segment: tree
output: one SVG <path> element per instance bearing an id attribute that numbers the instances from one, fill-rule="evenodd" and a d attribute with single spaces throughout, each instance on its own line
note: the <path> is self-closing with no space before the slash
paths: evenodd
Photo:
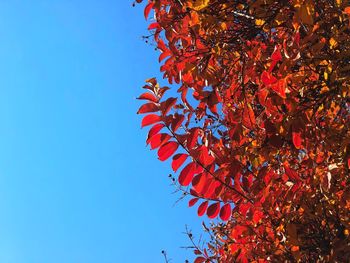
<path id="1" fill-rule="evenodd" d="M 172 97 L 167 96 L 169 87 L 161 87 L 155 78 L 147 80 L 146 91 L 138 98 L 145 101 L 137 113 L 146 114 L 142 121 L 142 126 L 151 126 L 147 140 L 151 148 L 158 150 L 158 157 L 162 161 L 172 158 L 171 164 L 173 171 L 178 173 L 177 181 L 181 189 L 190 196 L 189 207 L 198 204 L 198 216 L 206 215 L 215 222 L 210 229 L 212 240 L 207 244 L 207 248 L 195 249 L 196 263 L 207 262 L 348 262 L 350 255 L 350 187 L 349 169 L 350 165 L 350 5 L 349 1 L 311 0 L 148 0 L 144 12 L 146 20 L 150 13 L 154 14 L 154 21 L 148 26 L 160 54 L 161 72 L 172 87 L 178 87 L 176 95 Z"/>

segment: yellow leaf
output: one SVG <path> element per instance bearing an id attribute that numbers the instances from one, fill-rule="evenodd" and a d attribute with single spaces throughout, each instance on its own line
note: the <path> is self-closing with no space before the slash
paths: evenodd
<path id="1" fill-rule="evenodd" d="M 220 24 L 222 25 L 220 25 L 223 30 L 227 30 L 227 25 L 224 21 L 223 23 Z"/>
<path id="2" fill-rule="evenodd" d="M 279 133 L 282 134 L 284 133 L 284 129 L 282 125 L 279 127 Z"/>
<path id="3" fill-rule="evenodd" d="M 326 72 L 324 72 L 324 79 L 327 80 L 328 80 L 328 73 Z"/>
<path id="4" fill-rule="evenodd" d="M 255 23 L 257 26 L 261 26 L 264 25 L 265 21 L 266 20 L 261 19 L 257 19 L 256 18 Z"/>
<path id="5" fill-rule="evenodd" d="M 260 165 L 259 160 L 260 159 L 256 158 L 252 160 L 252 163 L 253 167 L 258 167 Z"/>
<path id="6" fill-rule="evenodd" d="M 318 111 L 322 111 L 324 108 L 324 104 L 321 104 L 318 108 L 317 112 Z"/>
<path id="7" fill-rule="evenodd" d="M 329 91 L 329 88 L 327 86 L 323 86 L 320 91 L 321 94 L 325 93 Z M 327 79 L 328 77 L 328 75 L 325 71 L 325 74 L 327 74 Z M 326 77 L 325 80 L 327 80 Z"/>
<path id="8" fill-rule="evenodd" d="M 336 44 L 338 44 L 336 40 L 332 37 L 329 41 L 330 47 L 332 49 L 338 45 Z"/>
<path id="9" fill-rule="evenodd" d="M 206 7 L 207 6 L 208 6 L 210 0 L 192 0 L 190 1 L 193 9 L 198 11 L 199 10 L 200 10 Z"/>
<path id="10" fill-rule="evenodd" d="M 350 230 L 346 229 L 345 228 L 344 233 L 347 237 L 349 235 L 349 231 Z"/>
<path id="11" fill-rule="evenodd" d="M 324 61 L 321 61 L 319 65 L 324 66 L 329 64 L 327 60 L 322 60 Z"/>

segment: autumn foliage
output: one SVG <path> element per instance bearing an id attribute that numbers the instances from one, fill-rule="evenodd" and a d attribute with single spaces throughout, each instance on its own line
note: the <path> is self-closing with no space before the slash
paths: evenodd
<path id="1" fill-rule="evenodd" d="M 190 196 L 189 206 L 196 206 L 199 216 L 205 215 L 217 222 L 210 228 L 212 239 L 205 248 L 195 249 L 196 263 L 207 262 L 347 262 L 350 258 L 350 179 L 349 175 L 350 161 L 350 2 L 340 0 L 277 0 L 148 0 L 145 4 L 144 14 L 147 20 L 151 15 L 149 29 L 160 53 L 161 71 L 171 88 L 161 86 L 154 78 L 147 80 L 146 91 L 138 98 L 145 101 L 137 113 L 143 114 L 142 127 L 150 126 L 147 141 L 151 148 L 157 150 L 160 161 L 171 160 L 171 165 L 181 189 Z"/>

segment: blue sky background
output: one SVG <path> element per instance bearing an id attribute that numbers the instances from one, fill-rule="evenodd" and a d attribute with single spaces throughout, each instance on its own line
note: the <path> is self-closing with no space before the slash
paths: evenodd
<path id="1" fill-rule="evenodd" d="M 158 162 L 155 153 L 145 147 L 146 130 L 140 130 L 140 117 L 135 114 L 140 104 L 135 98 L 140 94 L 145 78 L 158 75 L 157 53 L 141 40 L 147 26 L 143 18 L 143 6 L 137 5 L 134 9 L 130 0 L 26 0 L 0 1 L 0 263 L 56 263 L 164 262 L 160 250 L 165 249 L 174 262 L 181 262 L 192 257 L 192 252 L 178 248 L 190 244 L 183 232 L 187 223 L 195 232 L 200 232 L 200 222 L 194 209 L 188 209 L 186 200 L 173 207 L 178 196 L 170 194 L 173 190 L 167 177 L 170 170 L 169 164 Z"/>

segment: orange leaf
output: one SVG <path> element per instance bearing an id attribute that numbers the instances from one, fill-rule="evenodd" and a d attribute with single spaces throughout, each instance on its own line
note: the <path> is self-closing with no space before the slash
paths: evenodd
<path id="1" fill-rule="evenodd" d="M 299 246 L 292 246 L 291 249 L 292 253 L 293 252 L 299 251 Z"/>
<path id="2" fill-rule="evenodd" d="M 344 9 L 344 13 L 345 13 L 350 16 L 350 6 L 349 6 Z"/>

